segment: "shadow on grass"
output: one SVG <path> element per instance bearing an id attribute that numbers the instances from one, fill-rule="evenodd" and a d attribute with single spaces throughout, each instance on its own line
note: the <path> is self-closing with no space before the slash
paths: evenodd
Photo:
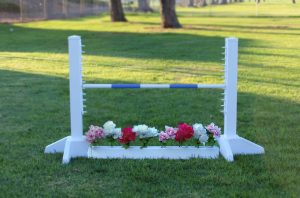
<path id="1" fill-rule="evenodd" d="M 213 121 L 218 123 L 222 123 L 222 116 L 219 112 L 220 98 L 220 91 L 216 90 L 200 90 L 190 89 L 186 90 L 182 89 L 172 90 L 123 90 L 119 89 L 111 90 L 98 89 L 96 90 L 87 90 L 87 105 L 89 113 L 85 120 L 86 124 L 99 124 L 109 120 L 116 120 L 121 126 L 144 122 L 162 127 L 166 124 L 174 125 L 180 122 L 185 121 L 191 123 L 199 121 L 206 123 Z M 1 70 L 1 95 L 2 101 L 1 110 L 3 118 L 3 123 L 7 122 L 12 124 L 12 126 L 5 124 L 6 127 L 15 127 L 13 123 L 18 123 L 48 127 L 55 129 L 60 126 L 65 126 L 65 131 L 69 131 L 69 92 L 68 87 L 69 83 L 67 79 L 42 75 L 11 71 Z M 285 115 L 285 109 L 292 111 L 299 112 L 300 106 L 299 104 L 274 98 L 246 93 L 238 93 L 239 99 L 239 119 L 243 125 L 241 128 L 247 127 L 254 120 L 259 116 L 259 112 L 264 111 L 274 115 Z M 272 121 L 272 116 L 268 117 L 264 117 L 262 121 Z M 125 83 L 137 83 L 135 82 L 130 82 L 122 81 Z M 107 83 L 114 83 L 114 81 L 109 82 L 105 79 Z M 293 118 L 287 122 L 292 123 Z M 50 136 L 55 135 L 51 132 Z M 275 105 L 276 109 L 272 109 Z"/>
<path id="2" fill-rule="evenodd" d="M 204 36 L 181 33 L 180 32 L 174 33 L 167 32 L 161 33 L 144 33 L 122 32 L 109 32 L 99 31 L 77 30 L 54 30 L 46 29 L 28 28 L 6 25 L 1 25 L 0 37 L 2 42 L 0 47 L 0 51 L 5 52 L 32 52 L 55 53 L 67 53 L 67 37 L 71 35 L 78 35 L 82 36 L 83 42 L 87 47 L 87 54 L 92 55 L 96 55 L 112 57 L 121 57 L 143 59 L 152 59 L 175 60 L 191 61 L 214 62 L 219 62 L 219 59 L 215 60 L 224 50 L 220 47 L 224 46 L 224 38 L 216 36 Z M 243 46 L 249 45 L 252 41 L 248 39 L 241 39 L 243 42 Z M 10 27 L 14 29 L 14 32 L 9 32 Z"/>
<path id="3" fill-rule="evenodd" d="M 180 17 L 192 17 L 211 18 L 232 18 L 236 19 L 238 16 L 238 18 L 242 18 L 267 19 L 296 19 L 300 18 L 300 15 L 289 15 L 291 16 L 285 15 L 265 15 L 257 16 L 254 14 L 235 14 L 235 15 L 231 12 L 223 12 L 217 11 L 210 13 L 206 11 L 207 12 L 200 12 L 200 9 L 199 12 L 193 12 L 189 10 L 187 11 L 177 11 L 177 15 Z"/>
<path id="4" fill-rule="evenodd" d="M 249 55 L 259 56 L 268 57 L 274 56 L 275 57 L 282 57 L 290 59 L 294 59 L 298 60 L 300 59 L 300 55 L 290 54 L 292 55 L 285 53 L 287 54 L 281 53 L 277 53 L 271 52 L 273 53 L 263 52 L 257 52 L 253 51 L 249 52 L 245 51 L 241 51 L 243 52 L 240 52 L 240 54 Z M 285 49 L 287 48 L 282 48 Z"/>
<path id="5" fill-rule="evenodd" d="M 281 35 L 287 35 L 296 36 L 300 35 L 299 30 L 297 29 L 283 28 L 277 27 L 277 31 L 278 30 L 292 30 L 296 32 L 281 32 L 269 31 L 270 32 L 263 31 L 269 29 L 271 30 L 276 29 L 276 27 L 269 28 L 271 27 L 269 26 L 264 27 L 256 26 L 252 26 L 254 27 L 249 26 L 245 27 L 246 26 L 242 26 L 214 25 L 208 25 L 206 24 L 202 26 L 198 24 L 192 25 L 188 24 L 184 26 L 185 29 L 190 30 L 208 31 L 227 32 L 238 32 L 252 34 L 262 34 Z"/>
<path id="6" fill-rule="evenodd" d="M 69 99 L 68 80 L 64 78 L 4 70 L 0 70 L 1 87 L 0 96 L 1 100 L 0 109 L 1 114 L 0 125 L 1 142 L 0 147 L 1 171 L 2 191 L 3 195 L 32 195 L 33 191 L 41 195 L 88 195 L 92 192 L 105 196 L 134 194 L 144 196 L 172 196 L 187 191 L 195 196 L 202 195 L 218 195 L 222 194 L 246 196 L 253 193 L 252 189 L 264 196 L 276 195 L 280 193 L 287 196 L 293 194 L 282 185 L 281 177 L 292 182 L 296 180 L 291 171 L 297 170 L 298 162 L 295 158 L 299 138 L 293 136 L 293 131 L 299 131 L 298 116 L 300 112 L 300 104 L 277 98 L 241 92 L 238 93 L 238 128 L 241 136 L 245 137 L 264 146 L 267 154 L 260 156 L 238 156 L 235 163 L 227 163 L 223 159 L 213 160 L 194 159 L 190 160 L 97 160 L 77 159 L 72 161 L 70 165 L 64 167 L 60 166 L 61 160 L 61 154 L 47 155 L 43 153 L 44 146 L 56 140 L 69 134 Z M 118 125 L 123 127 L 130 124 L 145 123 L 155 126 L 161 129 L 165 124 L 174 125 L 181 121 L 190 123 L 197 122 L 209 123 L 211 121 L 222 123 L 222 116 L 218 111 L 218 105 L 219 92 L 214 90 L 95 90 L 87 92 L 87 104 L 89 113 L 85 120 L 85 128 L 91 123 L 100 124 L 108 120 L 114 120 Z M 118 192 L 103 190 L 118 188 Z M 61 185 L 64 180 L 68 188 Z M 158 186 L 157 181 L 165 184 Z M 275 174 L 276 169 L 281 171 Z M 102 183 L 100 189 L 98 183 Z"/>

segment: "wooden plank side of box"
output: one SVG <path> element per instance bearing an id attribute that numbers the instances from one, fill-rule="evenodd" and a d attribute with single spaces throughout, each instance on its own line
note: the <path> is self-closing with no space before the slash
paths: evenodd
<path id="1" fill-rule="evenodd" d="M 215 146 L 211 147 L 212 146 L 200 146 L 202 147 L 185 146 L 181 147 L 177 146 L 168 146 L 164 147 L 158 146 L 150 146 L 141 149 L 139 146 L 132 146 L 126 149 L 120 146 L 90 146 L 88 152 L 88 158 L 100 158 L 104 159 L 109 158 L 114 158 L 118 159 L 122 158 L 131 159 L 177 159 L 203 158 L 218 158 L 219 154 L 219 147 Z"/>

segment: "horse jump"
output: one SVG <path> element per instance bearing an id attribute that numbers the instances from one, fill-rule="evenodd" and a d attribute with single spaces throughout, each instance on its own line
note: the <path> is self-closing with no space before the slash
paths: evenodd
<path id="1" fill-rule="evenodd" d="M 213 158 L 218 157 L 219 151 L 227 161 L 234 161 L 234 155 L 241 154 L 260 154 L 264 153 L 264 148 L 248 140 L 237 135 L 237 79 L 238 57 L 238 38 L 225 38 L 225 55 L 224 59 L 225 63 L 224 74 L 224 84 L 85 84 L 82 79 L 82 44 L 80 36 L 71 36 L 68 38 L 69 52 L 69 60 L 70 70 L 69 74 L 70 82 L 70 106 L 71 132 L 70 136 L 65 137 L 45 147 L 45 153 L 54 153 L 58 152 L 63 153 L 63 163 L 69 163 L 71 158 L 80 157 L 88 157 L 89 146 L 83 133 L 83 122 L 84 106 L 83 89 L 142 89 L 174 89 L 172 88 L 195 89 L 209 88 L 212 89 L 224 89 L 224 103 L 223 107 L 224 119 L 224 133 L 218 140 L 221 149 L 213 150 L 207 148 L 191 148 L 193 147 L 181 148 L 170 147 L 166 149 L 157 146 L 138 150 L 136 149 L 131 153 L 126 153 L 125 149 L 118 147 L 102 147 L 104 155 L 97 156 L 100 158 L 114 157 L 115 158 L 156 158 L 155 153 L 164 153 L 164 158 L 188 158 L 194 156 L 197 149 L 202 151 L 200 157 Z M 172 155 L 172 151 L 181 153 L 180 157 Z"/>

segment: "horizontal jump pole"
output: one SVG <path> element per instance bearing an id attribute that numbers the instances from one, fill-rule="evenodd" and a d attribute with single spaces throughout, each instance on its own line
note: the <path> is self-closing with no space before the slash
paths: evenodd
<path id="1" fill-rule="evenodd" d="M 83 84 L 83 88 L 90 89 L 96 89 L 94 88 L 103 89 L 169 89 L 167 88 L 176 89 L 191 89 L 208 88 L 225 89 L 225 85 L 223 84 Z"/>

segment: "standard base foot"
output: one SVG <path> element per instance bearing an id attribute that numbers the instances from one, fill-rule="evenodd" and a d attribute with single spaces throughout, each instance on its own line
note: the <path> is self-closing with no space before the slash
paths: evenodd
<path id="1" fill-rule="evenodd" d="M 62 153 L 64 152 L 65 144 L 67 139 L 71 137 L 70 136 L 66 136 L 68 137 L 65 137 L 45 147 L 45 148 L 44 152 L 47 153 Z"/>
<path id="2" fill-rule="evenodd" d="M 55 153 L 60 152 L 58 153 L 63 153 L 63 158 L 62 162 L 65 164 L 69 163 L 71 159 L 71 158 L 80 157 L 87 157 L 87 155 L 88 147 L 89 147 L 87 142 L 85 136 L 83 136 L 79 138 L 72 138 L 71 136 L 67 136 L 67 137 L 61 139 L 45 147 L 45 153 Z"/>
<path id="3" fill-rule="evenodd" d="M 224 158 L 228 161 L 234 161 L 234 157 L 233 156 L 237 154 L 263 154 L 264 152 L 264 148 L 244 138 L 237 136 L 231 137 L 229 138 L 223 135 L 222 135 L 218 141 L 220 146 L 220 151 Z"/>

